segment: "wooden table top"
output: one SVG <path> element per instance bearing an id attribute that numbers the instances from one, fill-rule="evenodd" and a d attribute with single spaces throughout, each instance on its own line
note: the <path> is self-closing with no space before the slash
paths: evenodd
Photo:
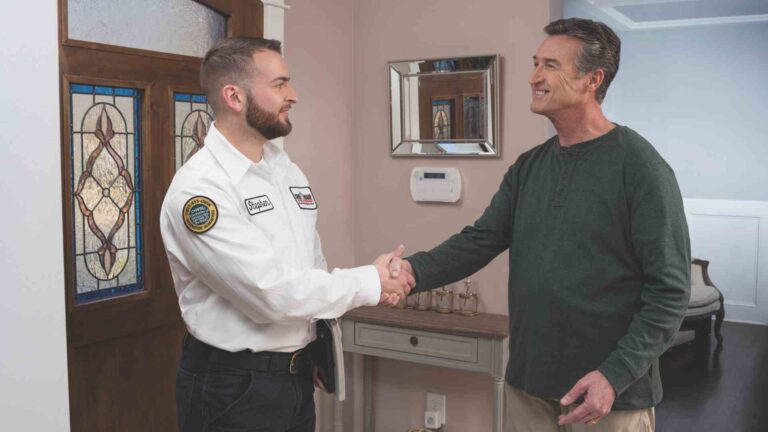
<path id="1" fill-rule="evenodd" d="M 420 311 L 412 309 L 404 309 L 382 306 L 365 306 L 347 312 L 342 318 L 351 319 L 361 322 L 390 325 L 397 327 L 436 332 L 440 333 L 490 337 L 495 338 L 504 338 L 508 336 L 509 326 L 508 316 L 502 315 L 481 313 L 472 317 L 465 316 L 457 313 L 439 313 L 431 310 L 425 311 Z"/>

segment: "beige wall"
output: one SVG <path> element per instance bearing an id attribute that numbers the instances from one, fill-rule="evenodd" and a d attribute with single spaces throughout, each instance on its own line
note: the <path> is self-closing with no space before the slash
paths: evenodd
<path id="1" fill-rule="evenodd" d="M 293 131 L 285 140 L 285 147 L 294 162 L 298 164 L 308 177 L 319 206 L 318 229 L 329 268 L 350 267 L 354 265 L 352 177 L 352 119 L 354 83 L 353 56 L 353 0 L 314 1 L 308 0 L 291 1 L 285 20 L 285 56 L 291 72 L 291 81 L 299 94 L 299 102 L 291 112 Z M 332 397 L 317 395 L 316 400 L 318 416 L 317 431 L 333 431 L 334 407 Z"/>
<path id="2" fill-rule="evenodd" d="M 285 22 L 285 56 L 291 72 L 291 81 L 299 94 L 299 102 L 290 113 L 294 131 L 285 139 L 285 147 L 293 161 L 299 165 L 308 178 L 318 203 L 319 211 L 318 228 L 329 267 L 350 267 L 354 264 L 353 221 L 352 137 L 353 85 L 354 80 L 353 61 L 353 0 L 314 1 L 308 0 L 291 1 Z"/>
<path id="3" fill-rule="evenodd" d="M 527 79 L 532 66 L 531 58 L 543 36 L 542 28 L 550 19 L 549 1 L 478 0 L 467 2 L 436 0 L 355 0 L 354 24 L 355 99 L 353 176 L 354 182 L 355 257 L 358 263 L 368 262 L 379 252 L 403 242 L 410 253 L 434 246 L 476 219 L 486 207 L 508 167 L 520 153 L 545 140 L 548 135 L 548 121 L 529 112 L 530 92 Z M 502 158 L 494 160 L 393 159 L 389 155 L 387 61 L 395 60 L 496 53 L 502 55 Z M 375 361 L 374 371 L 376 431 L 403 431 L 422 424 L 426 390 L 447 394 L 447 431 L 490 431 L 491 405 L 491 379 L 484 375 L 386 360 Z M 408 182 L 411 169 L 417 166 L 452 166 L 460 169 L 463 181 L 463 197 L 457 205 L 437 205 L 417 204 L 410 198 Z M 505 252 L 473 278 L 480 293 L 481 311 L 507 314 L 507 256 Z"/>
<path id="4" fill-rule="evenodd" d="M 532 56 L 543 37 L 542 28 L 550 19 L 550 2 L 535 0 L 479 0 L 471 2 L 436 0 L 338 0 L 321 2 L 294 0 L 286 16 L 286 54 L 301 100 L 292 114 L 294 133 L 286 140 L 289 153 L 308 174 L 321 207 L 319 227 L 329 262 L 332 266 L 363 265 L 402 241 L 411 253 L 434 246 L 479 216 L 489 201 L 508 166 L 522 152 L 545 140 L 549 134 L 547 121 L 528 112 L 530 93 L 527 81 Z M 389 135 L 387 62 L 392 60 L 499 53 L 502 57 L 502 159 L 487 160 L 392 159 L 389 155 Z M 403 431 L 423 424 L 425 391 L 447 394 L 448 431 L 484 431 L 490 429 L 491 406 L 491 380 L 487 376 L 382 359 L 374 364 L 376 431 Z M 419 205 L 411 200 L 408 188 L 409 171 L 416 166 L 458 166 L 463 178 L 463 198 L 455 205 Z M 480 292 L 481 311 L 506 314 L 506 253 L 473 277 Z M 345 404 L 345 431 L 354 432 L 361 430 L 360 382 L 348 387 L 352 397 Z M 348 361 L 348 367 L 360 378 L 360 361 Z"/>

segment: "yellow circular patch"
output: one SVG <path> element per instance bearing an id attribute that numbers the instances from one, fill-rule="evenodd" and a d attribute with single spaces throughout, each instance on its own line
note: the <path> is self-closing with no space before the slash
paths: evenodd
<path id="1" fill-rule="evenodd" d="M 195 233 L 200 234 L 208 231 L 216 224 L 218 217 L 218 211 L 214 202 L 208 198 L 203 196 L 195 196 L 187 201 L 184 206 L 183 213 L 184 223 L 189 230 Z"/>

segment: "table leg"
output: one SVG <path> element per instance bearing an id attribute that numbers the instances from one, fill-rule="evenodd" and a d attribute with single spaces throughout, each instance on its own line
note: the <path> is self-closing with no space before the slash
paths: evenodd
<path id="1" fill-rule="evenodd" d="M 363 358 L 363 372 L 364 376 L 363 383 L 363 398 L 364 420 L 364 428 L 365 432 L 374 432 L 372 397 L 372 374 L 373 362 L 370 356 L 364 355 Z"/>
<path id="2" fill-rule="evenodd" d="M 493 432 L 503 432 L 503 428 L 505 409 L 504 403 L 505 381 L 503 377 L 493 377 L 493 382 L 494 386 L 493 390 L 494 396 L 493 419 Z"/>

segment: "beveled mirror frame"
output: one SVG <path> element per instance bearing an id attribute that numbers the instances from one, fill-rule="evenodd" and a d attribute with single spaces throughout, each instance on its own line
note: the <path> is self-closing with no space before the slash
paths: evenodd
<path id="1" fill-rule="evenodd" d="M 438 58 L 394 61 L 388 63 L 388 71 L 390 106 L 390 149 L 392 157 L 452 157 L 497 158 L 501 155 L 499 114 L 500 108 L 500 86 L 499 75 L 500 55 L 492 55 Z M 470 74 L 480 74 L 483 78 L 482 92 L 485 124 L 481 126 L 485 132 L 481 138 L 441 139 L 421 139 L 419 131 L 412 131 L 413 127 L 412 114 L 407 119 L 405 114 L 413 111 L 412 107 L 419 109 L 419 101 L 407 101 L 406 80 L 410 78 L 439 78 L 453 76 L 466 76 Z M 417 98 L 421 97 L 417 91 Z"/>

